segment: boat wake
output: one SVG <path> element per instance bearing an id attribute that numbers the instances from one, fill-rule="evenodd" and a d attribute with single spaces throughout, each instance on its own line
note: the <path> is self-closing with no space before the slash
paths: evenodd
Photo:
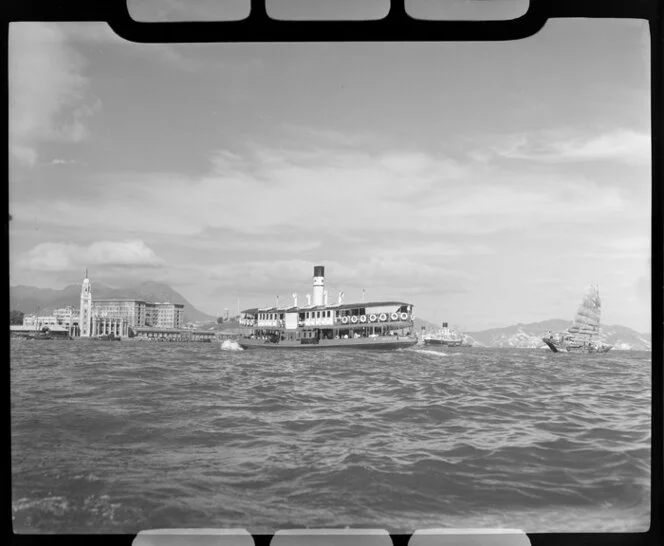
<path id="1" fill-rule="evenodd" d="M 404 351 L 413 352 L 421 354 L 425 354 L 437 356 L 448 356 L 448 354 L 440 351 L 433 350 L 427 349 L 423 349 L 409 348 L 407 349 L 403 349 Z"/>
<path id="2" fill-rule="evenodd" d="M 241 351 L 245 350 L 235 341 L 231 340 L 224 340 L 221 345 L 221 350 L 226 351 Z"/>

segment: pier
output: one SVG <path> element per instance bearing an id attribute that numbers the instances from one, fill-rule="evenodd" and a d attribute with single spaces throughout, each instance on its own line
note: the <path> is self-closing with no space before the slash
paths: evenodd
<path id="1" fill-rule="evenodd" d="M 140 341 L 173 342 L 212 342 L 215 338 L 215 332 L 211 331 L 192 330 L 184 329 L 171 329 L 144 327 L 131 328 L 133 335 L 126 339 Z"/>

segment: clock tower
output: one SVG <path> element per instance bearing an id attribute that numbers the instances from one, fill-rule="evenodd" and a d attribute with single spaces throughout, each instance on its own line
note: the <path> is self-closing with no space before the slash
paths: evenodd
<path id="1" fill-rule="evenodd" d="M 82 284 L 80 303 L 80 314 L 79 319 L 80 337 L 91 337 L 92 315 L 92 290 L 90 281 L 88 277 L 88 271 L 86 267 L 85 273 L 85 277 Z"/>

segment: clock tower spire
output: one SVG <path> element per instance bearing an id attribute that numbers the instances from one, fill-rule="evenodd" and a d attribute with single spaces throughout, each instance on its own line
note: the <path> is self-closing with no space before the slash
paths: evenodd
<path id="1" fill-rule="evenodd" d="M 88 270 L 86 266 L 85 273 L 85 277 L 82 284 L 80 303 L 80 312 L 79 321 L 80 337 L 91 337 L 92 315 L 92 289 L 90 281 L 88 277 Z"/>

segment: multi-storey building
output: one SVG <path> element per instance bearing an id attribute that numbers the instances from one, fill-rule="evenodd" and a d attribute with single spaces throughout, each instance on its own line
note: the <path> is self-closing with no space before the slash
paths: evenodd
<path id="1" fill-rule="evenodd" d="M 83 282 L 81 297 L 81 310 L 80 315 L 81 335 L 94 336 L 112 334 L 123 337 L 129 335 L 129 330 L 148 327 L 165 329 L 180 329 L 183 324 L 183 317 L 184 305 L 180 304 L 147 302 L 142 300 L 126 298 L 93 299 L 91 284 L 87 276 L 86 269 L 86 277 Z"/>
<path id="2" fill-rule="evenodd" d="M 146 325 L 146 302 L 134 299 L 94 299 L 92 305 L 93 311 L 93 315 L 99 318 L 121 318 L 127 321 L 128 325 L 132 327 L 141 327 Z"/>
<path id="3" fill-rule="evenodd" d="M 78 322 L 79 318 L 79 311 L 75 307 L 71 306 L 65 306 L 67 307 L 55 309 L 53 312 L 53 316 L 55 316 L 59 324 L 64 325 L 73 323 Z"/>
<path id="4" fill-rule="evenodd" d="M 146 302 L 145 307 L 145 322 L 144 326 L 151 327 L 155 326 L 157 323 L 157 317 L 158 319 L 156 303 L 151 302 Z"/>
<path id="5" fill-rule="evenodd" d="M 70 335 L 75 335 L 78 333 L 79 321 L 79 312 L 72 306 L 66 306 L 68 307 L 56 309 L 50 314 L 39 315 L 35 314 L 25 315 L 23 321 L 23 327 L 38 330 L 46 327 L 54 331 L 62 331 L 66 330 Z"/>
<path id="6" fill-rule="evenodd" d="M 178 329 L 183 326 L 183 316 L 184 304 L 176 304 L 165 302 L 154 303 L 156 311 L 156 321 L 152 325 L 157 328 L 173 328 Z"/>
<path id="7" fill-rule="evenodd" d="M 25 315 L 23 321 L 23 327 L 33 328 L 36 330 L 46 327 L 52 328 L 58 326 L 58 319 L 53 315 Z"/>

